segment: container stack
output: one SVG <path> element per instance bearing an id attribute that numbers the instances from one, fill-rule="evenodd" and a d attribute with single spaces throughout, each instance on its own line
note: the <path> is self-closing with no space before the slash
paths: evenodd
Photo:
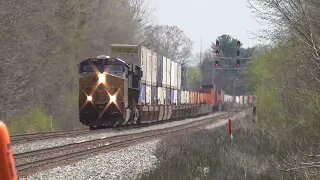
<path id="1" fill-rule="evenodd" d="M 127 63 L 131 64 L 135 64 L 141 67 L 143 72 L 143 76 L 141 80 L 141 88 L 139 100 L 139 104 L 146 105 L 156 105 L 160 104 L 164 105 L 175 104 L 182 104 L 186 103 L 190 101 L 188 95 L 190 94 L 185 91 L 183 94 L 181 91 L 181 64 L 177 63 L 166 57 L 158 54 L 142 46 L 138 45 L 113 44 L 111 47 L 111 53 L 112 57 L 117 57 L 123 60 Z"/>

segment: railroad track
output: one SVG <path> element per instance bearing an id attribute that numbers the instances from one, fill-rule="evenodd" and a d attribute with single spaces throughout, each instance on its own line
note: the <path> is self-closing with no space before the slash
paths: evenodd
<path id="1" fill-rule="evenodd" d="M 80 135 L 87 134 L 91 133 L 89 132 L 91 131 L 87 128 L 85 129 L 78 129 L 65 131 L 53 132 L 48 132 L 29 134 L 23 134 L 13 135 L 10 137 L 13 144 L 17 144 L 30 142 L 32 141 L 43 140 L 52 138 L 63 137 L 68 137 Z"/>
<path id="2" fill-rule="evenodd" d="M 39 150 L 16 154 L 14 155 L 16 160 L 16 167 L 18 171 L 20 176 L 25 176 L 36 172 L 42 169 L 47 169 L 53 167 L 57 164 L 65 163 L 69 161 L 70 162 L 82 159 L 93 154 L 112 150 L 116 148 L 129 146 L 135 143 L 140 142 L 146 141 L 157 138 L 175 134 L 180 133 L 187 131 L 192 131 L 196 130 L 213 123 L 215 121 L 229 117 L 228 114 L 223 114 L 209 119 L 201 120 L 185 124 L 167 128 L 163 129 L 159 129 L 151 131 L 147 131 L 143 132 L 109 137 L 87 141 L 55 147 Z"/>

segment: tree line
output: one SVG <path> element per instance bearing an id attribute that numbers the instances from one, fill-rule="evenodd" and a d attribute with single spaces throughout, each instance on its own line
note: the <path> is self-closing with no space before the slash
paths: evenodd
<path id="1" fill-rule="evenodd" d="M 0 54 L 0 118 L 5 120 L 11 128 L 11 132 L 23 132 L 46 131 L 50 129 L 49 122 L 53 119 L 55 129 L 79 127 L 78 118 L 78 79 L 77 64 L 82 60 L 89 57 L 95 57 L 101 54 L 110 54 L 109 45 L 113 43 L 140 44 L 152 49 L 176 61 L 185 62 L 191 54 L 192 42 L 177 26 L 158 25 L 154 23 L 153 7 L 148 0 L 107 0 L 103 1 L 97 0 L 90 1 L 80 0 L 71 1 L 65 0 L 22 1 L 12 0 L 2 0 L 0 4 L 0 39 L 1 43 Z"/>
<path id="2" fill-rule="evenodd" d="M 272 27 L 261 34 L 261 38 L 266 38 L 270 40 L 271 44 L 256 54 L 251 63 L 246 82 L 253 88 L 257 96 L 257 110 L 261 125 L 275 136 L 279 141 L 279 146 L 288 146 L 287 152 L 282 155 L 284 157 L 279 170 L 293 178 L 304 179 L 311 179 L 315 178 L 320 174 L 320 170 L 319 166 L 313 163 L 319 163 L 320 139 L 320 61 L 320 24 L 319 20 L 320 16 L 320 2 L 316 0 L 249 0 L 251 8 L 258 18 L 266 22 Z"/>

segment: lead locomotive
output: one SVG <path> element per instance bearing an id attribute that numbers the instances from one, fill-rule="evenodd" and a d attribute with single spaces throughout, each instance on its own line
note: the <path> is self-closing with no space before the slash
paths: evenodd
<path id="1" fill-rule="evenodd" d="M 112 127 L 132 123 L 137 123 L 139 120 L 139 112 L 137 104 L 139 98 L 140 88 L 140 81 L 142 76 L 142 72 L 140 66 L 128 64 L 117 58 L 111 58 L 108 56 L 102 55 L 95 58 L 90 58 L 83 61 L 79 64 L 79 114 L 80 122 L 92 129 L 107 127 Z"/>

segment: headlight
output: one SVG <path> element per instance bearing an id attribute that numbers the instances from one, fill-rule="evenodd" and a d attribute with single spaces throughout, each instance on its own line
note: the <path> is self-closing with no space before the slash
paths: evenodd
<path id="1" fill-rule="evenodd" d="M 116 96 L 117 95 L 110 95 L 110 103 L 116 103 L 116 98 L 117 100 Z"/>
<path id="2" fill-rule="evenodd" d="M 98 76 L 99 82 L 98 80 L 99 84 L 104 83 L 105 83 L 106 79 L 106 75 L 103 73 L 104 74 L 99 74 Z"/>
<path id="3" fill-rule="evenodd" d="M 90 101 L 91 103 L 92 99 L 92 96 L 88 95 L 90 96 L 87 96 L 87 101 Z"/>

